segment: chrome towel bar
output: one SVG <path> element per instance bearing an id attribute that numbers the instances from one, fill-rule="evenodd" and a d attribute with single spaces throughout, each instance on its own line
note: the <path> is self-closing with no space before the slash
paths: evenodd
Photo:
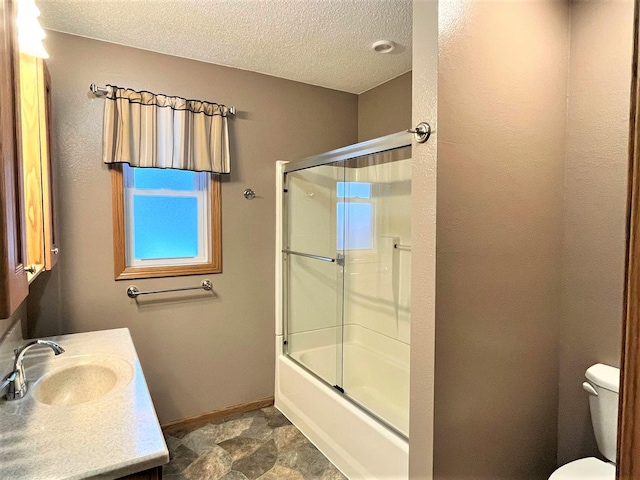
<path id="1" fill-rule="evenodd" d="M 213 287 L 212 283 L 209 279 L 202 280 L 201 286 L 168 289 L 148 291 L 140 291 L 136 286 L 132 285 L 127 288 L 127 295 L 131 298 L 136 298 L 141 295 L 172 292 L 193 290 L 197 290 L 202 289 L 207 291 L 211 291 Z"/>

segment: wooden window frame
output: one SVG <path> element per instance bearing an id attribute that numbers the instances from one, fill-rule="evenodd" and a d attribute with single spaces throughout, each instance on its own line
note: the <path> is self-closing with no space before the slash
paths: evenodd
<path id="1" fill-rule="evenodd" d="M 114 274 L 115 280 L 151 278 L 218 273 L 222 273 L 222 247 L 220 198 L 220 175 L 211 174 L 210 183 L 210 237 L 208 257 L 210 262 L 201 264 L 185 265 L 141 267 L 137 266 L 127 266 L 126 257 L 125 202 L 124 171 L 121 163 L 110 166 L 112 173 L 112 202 L 113 224 L 114 254 Z"/>

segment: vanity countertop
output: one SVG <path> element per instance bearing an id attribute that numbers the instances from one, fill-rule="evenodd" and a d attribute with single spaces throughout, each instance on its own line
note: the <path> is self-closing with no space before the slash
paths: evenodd
<path id="1" fill-rule="evenodd" d="M 90 478 L 113 479 L 162 465 L 169 461 L 168 452 L 129 330 L 123 328 L 51 337 L 46 339 L 58 342 L 65 350 L 64 354 L 56 356 L 47 348 L 32 349 L 25 358 L 26 375 L 30 390 L 23 399 L 12 401 L 0 400 L 0 479 L 68 480 Z M 87 402 L 66 406 L 42 403 L 34 399 L 34 379 L 43 378 L 70 366 L 94 361 L 96 359 L 119 365 L 121 377 L 117 385 L 103 396 Z"/>

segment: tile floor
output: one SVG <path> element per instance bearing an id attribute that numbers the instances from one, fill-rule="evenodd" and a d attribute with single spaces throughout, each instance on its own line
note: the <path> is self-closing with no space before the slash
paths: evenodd
<path id="1" fill-rule="evenodd" d="M 164 435 L 170 454 L 170 463 L 164 466 L 163 475 L 164 480 L 303 480 L 311 479 L 326 480 L 341 480 L 347 478 L 314 446 L 274 406 L 233 416 L 184 431 L 173 431 L 171 435 Z"/>

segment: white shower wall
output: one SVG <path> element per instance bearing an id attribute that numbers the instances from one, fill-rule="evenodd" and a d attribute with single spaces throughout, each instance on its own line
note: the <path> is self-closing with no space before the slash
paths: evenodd
<path id="1" fill-rule="evenodd" d="M 347 169 L 346 180 L 357 182 L 370 182 L 372 186 L 372 198 L 375 220 L 375 235 L 374 248 L 370 250 L 351 250 L 346 252 L 344 285 L 345 303 L 345 325 L 358 325 L 409 345 L 410 331 L 411 251 L 394 248 L 396 243 L 410 248 L 411 228 L 411 159 L 398 161 L 351 169 Z"/>
<path id="2" fill-rule="evenodd" d="M 410 248 L 411 228 L 411 158 L 379 165 L 345 169 L 332 165 L 317 167 L 288 185 L 288 197 L 290 202 L 301 207 L 288 210 L 290 249 L 330 257 L 336 257 L 336 181 L 371 182 L 375 232 L 374 248 L 365 250 L 350 250 L 345 253 L 344 298 L 344 325 L 358 325 L 409 345 L 410 330 L 411 251 L 393 248 L 396 243 Z M 339 328 L 342 324 L 343 292 L 342 271 L 334 264 L 292 256 L 287 259 L 299 268 L 291 269 L 289 298 L 295 299 L 288 304 L 289 316 L 296 319 L 295 329 L 287 332 L 291 335 L 312 330 Z M 336 341 L 341 342 L 340 333 L 336 333 Z"/>

